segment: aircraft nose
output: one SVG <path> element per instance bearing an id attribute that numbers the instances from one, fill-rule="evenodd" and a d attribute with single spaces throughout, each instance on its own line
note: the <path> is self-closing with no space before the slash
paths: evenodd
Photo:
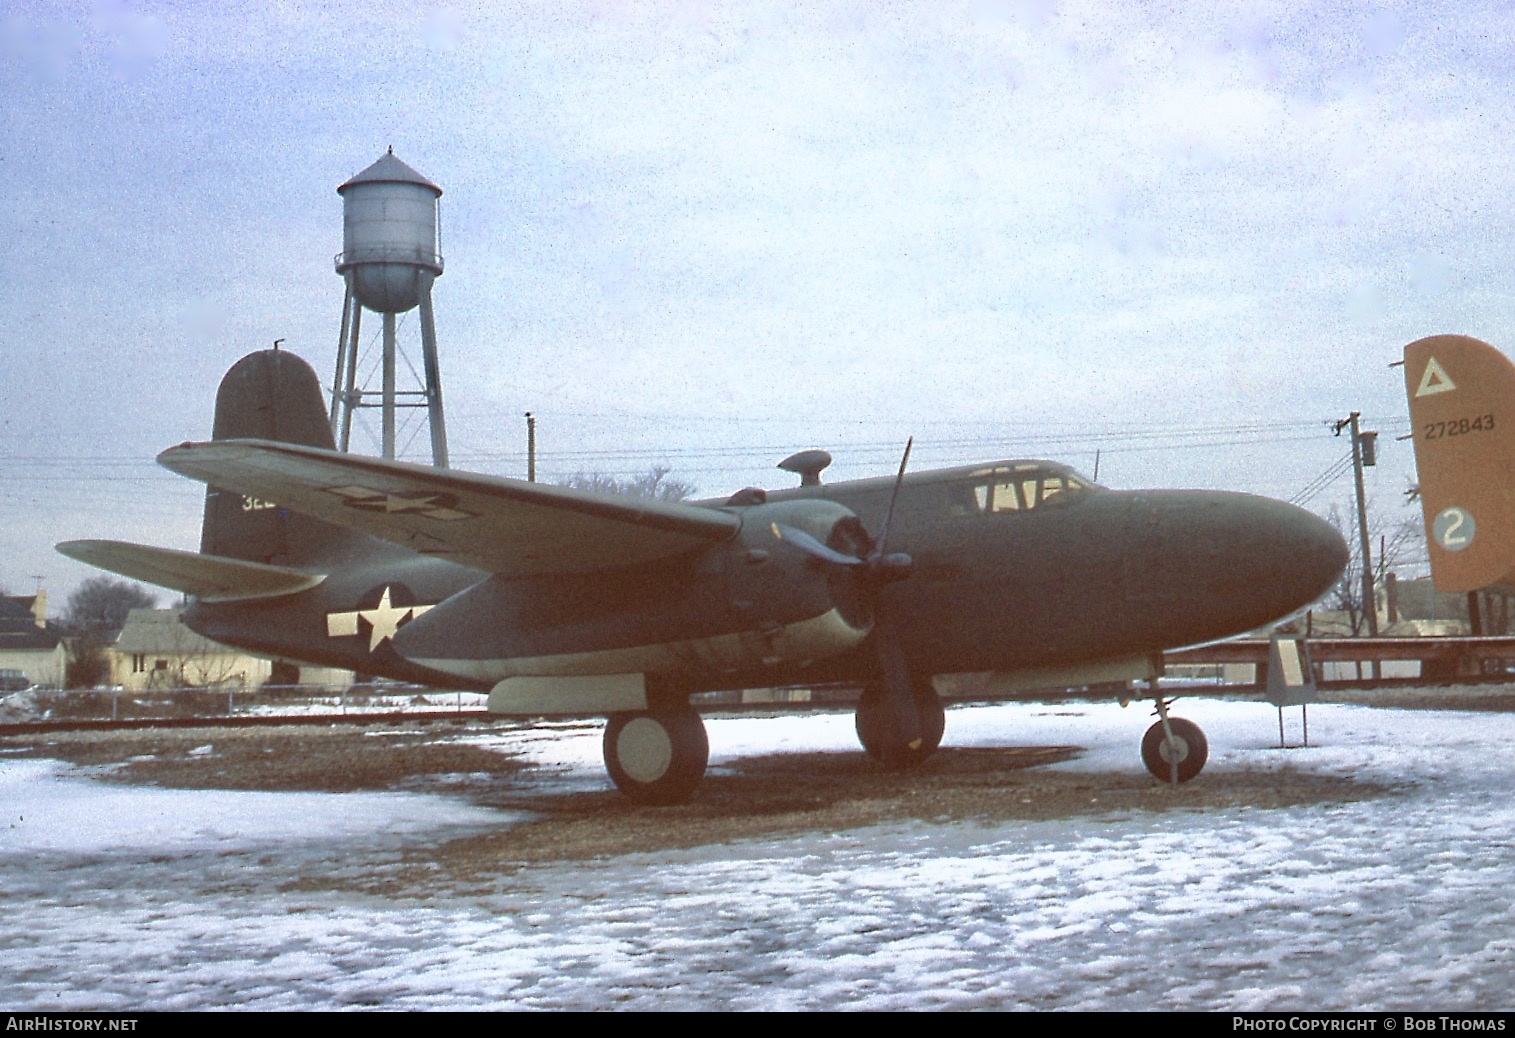
<path id="1" fill-rule="evenodd" d="M 1130 600 L 1163 606 L 1162 616 L 1176 629 L 1164 635 L 1176 643 L 1235 635 L 1273 623 L 1312 603 L 1337 580 L 1347 561 L 1347 546 L 1335 528 L 1310 512 L 1278 500 L 1231 492 L 1175 491 L 1142 494 L 1136 500 L 1136 524 L 1125 571 Z"/>
<path id="2" fill-rule="evenodd" d="M 1266 538 L 1276 550 L 1274 573 L 1277 595 L 1290 602 L 1285 611 L 1292 611 L 1313 602 L 1338 579 L 1349 559 L 1348 546 L 1339 531 L 1329 523 L 1309 511 L 1283 502 L 1269 501 Z"/>
<path id="3" fill-rule="evenodd" d="M 1348 548 L 1340 533 L 1333 526 L 1312 513 L 1288 503 L 1250 495 L 1225 495 L 1219 564 L 1209 576 L 1213 589 L 1247 603 L 1244 608 L 1256 625 L 1273 622 L 1310 604 L 1327 591 L 1340 575 L 1348 561 Z"/>

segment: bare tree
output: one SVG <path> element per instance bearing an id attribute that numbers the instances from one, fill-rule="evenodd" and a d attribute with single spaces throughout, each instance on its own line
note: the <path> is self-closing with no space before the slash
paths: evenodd
<path id="1" fill-rule="evenodd" d="M 246 675 L 237 669 L 239 655 L 226 647 L 208 641 L 186 626 L 176 611 L 160 628 L 163 638 L 158 650 L 167 658 L 168 666 L 161 670 L 155 669 L 149 677 L 149 688 L 218 688 L 230 685 L 241 687 L 246 683 Z"/>
<path id="2" fill-rule="evenodd" d="M 89 688 L 101 683 L 110 673 L 104 649 L 120 631 L 131 609 L 155 606 L 155 597 L 139 585 L 100 575 L 86 581 L 69 596 L 63 616 L 64 626 L 71 636 L 70 657 L 65 669 L 65 685 L 70 688 Z"/>
<path id="3" fill-rule="evenodd" d="M 1369 539 L 1375 589 L 1383 588 L 1386 575 L 1397 567 L 1425 556 L 1423 524 L 1418 516 L 1391 519 L 1375 513 L 1371 501 L 1368 508 L 1370 535 Z M 1367 618 L 1362 609 L 1362 551 L 1355 516 L 1345 516 L 1339 505 L 1331 504 L 1326 519 L 1341 533 L 1349 548 L 1349 560 L 1340 577 L 1327 596 L 1329 607 L 1347 614 L 1353 636 L 1361 634 Z"/>
<path id="4" fill-rule="evenodd" d="M 668 478 L 671 468 L 654 465 L 643 475 L 624 479 L 601 473 L 590 473 L 578 472 L 558 481 L 557 485 L 582 490 L 618 494 L 634 497 L 664 501 L 680 501 L 690 496 L 697 489 L 693 483 Z"/>
<path id="5" fill-rule="evenodd" d="M 139 585 L 105 576 L 97 576 L 85 581 L 69 597 L 63 616 L 64 622 L 71 632 L 77 634 L 86 632 L 109 633 L 118 632 L 125 623 L 128 613 L 135 608 L 150 608 L 156 604 L 156 597 Z"/>

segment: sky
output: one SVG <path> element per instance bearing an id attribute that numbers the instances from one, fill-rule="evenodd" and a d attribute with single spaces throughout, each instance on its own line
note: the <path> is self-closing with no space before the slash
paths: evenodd
<path id="1" fill-rule="evenodd" d="M 892 473 L 908 436 L 916 437 L 912 468 L 1012 457 L 1055 457 L 1115 487 L 1206 486 L 1294 499 L 1348 451 L 1326 424 L 1358 410 L 1383 443 L 1368 491 L 1379 528 L 1416 515 L 1402 503 L 1414 473 L 1398 359 L 1406 342 L 1453 331 L 1509 347 L 1515 92 L 1508 63 L 1515 13 L 1504 4 L 1278 3 L 1131 4 L 1027 0 L 915 3 L 489 3 L 20 3 L 0 12 L 0 529 L 0 585 L 17 594 L 46 585 L 56 609 L 90 570 L 51 552 L 54 541 L 92 536 L 196 548 L 202 489 L 153 464 L 164 447 L 208 437 L 218 378 L 241 355 L 281 339 L 330 382 L 340 321 L 341 184 L 388 149 L 441 186 L 443 274 L 433 289 L 453 465 L 524 476 L 526 410 L 535 413 L 543 479 L 587 471 L 631 475 L 661 464 L 708 496 L 792 481 L 773 465 L 803 447 L 831 450 L 833 480 Z M 427 439 L 413 412 L 399 436 L 405 457 L 427 458 Z M 1308 507 L 1350 509 L 1350 476 L 1309 499 Z M 401 344 L 420 367 L 416 314 L 401 318 Z M 355 432 L 354 449 L 378 453 L 377 422 Z M 376 363 L 369 317 L 363 369 Z"/>
<path id="2" fill-rule="evenodd" d="M 1515 714 L 1311 705 L 1311 748 L 1299 749 L 1298 711 L 1288 712 L 1290 750 L 1277 750 L 1274 710 L 1265 704 L 1184 699 L 1178 707 L 1209 733 L 1210 764 L 1166 811 L 1131 806 L 1130 783 L 1149 784 L 1135 750 L 1148 711 L 1113 704 L 1003 704 L 949 710 L 949 746 L 1078 745 L 1074 759 L 1025 771 L 1025 787 L 1006 796 L 1037 797 L 1061 779 L 1089 792 L 1087 810 L 1039 821 L 938 817 L 566 861 L 457 868 L 446 841 L 507 828 L 521 816 L 472 803 L 464 782 L 455 794 L 271 792 L 134 787 L 100 781 L 99 769 L 0 755 L 0 910 L 0 1002 L 10 1010 L 395 1009 L 843 1010 L 1008 1009 L 1259 1011 L 1510 1010 L 1515 918 L 1511 744 Z M 779 753 L 859 754 L 850 715 L 710 718 L 712 768 L 735 769 L 744 757 Z M 533 763 L 516 781 L 530 788 L 605 790 L 597 722 L 570 727 L 454 736 Z M 1317 790 L 1288 806 L 1183 807 L 1186 790 L 1229 783 L 1240 790 Z M 223 733 L 208 732 L 199 753 L 214 768 Z"/>

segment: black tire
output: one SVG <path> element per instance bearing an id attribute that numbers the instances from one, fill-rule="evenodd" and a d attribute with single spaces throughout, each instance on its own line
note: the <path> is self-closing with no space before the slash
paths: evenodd
<path id="1" fill-rule="evenodd" d="M 886 699 L 887 693 L 881 684 L 865 686 L 858 702 L 855 723 L 859 740 L 866 752 L 888 769 L 895 770 L 917 766 L 929 758 L 939 747 L 945 729 L 945 715 L 942 703 L 930 681 L 916 681 L 914 688 L 914 697 L 922 731 L 922 742 L 915 749 L 905 745 L 897 733 L 893 714 Z"/>
<path id="2" fill-rule="evenodd" d="M 605 730 L 603 746 L 607 770 L 617 787 L 638 804 L 665 806 L 687 802 L 701 781 L 708 762 L 708 740 L 703 722 L 697 711 L 687 705 L 673 709 L 616 713 L 610 716 Z"/>
<path id="3" fill-rule="evenodd" d="M 1170 718 L 1168 722 L 1178 746 L 1177 780 L 1181 783 L 1190 781 L 1202 771 L 1208 759 L 1208 744 L 1203 731 L 1193 722 L 1180 718 Z M 1141 754 L 1145 766 L 1159 780 L 1166 783 L 1172 780 L 1170 758 L 1173 754 L 1165 754 L 1166 733 L 1162 722 L 1158 721 L 1148 729 L 1142 741 Z"/>

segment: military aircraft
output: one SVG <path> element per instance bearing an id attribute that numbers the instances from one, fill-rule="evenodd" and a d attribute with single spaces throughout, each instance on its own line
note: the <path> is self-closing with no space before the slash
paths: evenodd
<path id="1" fill-rule="evenodd" d="M 1404 348 L 1404 370 L 1423 513 L 1434 586 L 1441 592 L 1469 592 L 1496 584 L 1515 584 L 1515 366 L 1501 351 L 1479 340 L 1461 335 L 1437 335 L 1414 341 Z"/>
<path id="2" fill-rule="evenodd" d="M 931 678 L 957 672 L 994 671 L 1002 686 L 1065 687 L 1155 677 L 1163 650 L 1247 632 L 1304 607 L 1334 583 L 1348 555 L 1332 526 L 1291 505 L 1245 494 L 1190 491 L 1116 492 L 1049 461 L 1002 461 L 859 480 L 824 485 L 825 451 L 803 451 L 780 464 L 801 477 L 799 486 L 689 503 L 642 500 L 336 452 L 315 373 L 289 352 L 263 351 L 237 362 L 219 388 L 212 440 L 164 450 L 160 464 L 209 485 L 199 554 L 102 540 L 59 544 L 70 557 L 195 596 L 183 620 L 210 639 L 261 653 L 449 688 L 488 690 L 488 710 L 507 715 L 605 714 L 604 757 L 614 784 L 638 802 L 671 803 L 688 799 L 702 777 L 709 754 L 703 723 L 689 696 L 711 690 L 831 683 L 861 686 L 855 725 L 864 749 L 888 767 L 916 765 L 936 751 L 945 716 Z M 1159 718 L 1143 741 L 1145 763 L 1161 779 L 1188 780 L 1202 768 L 1208 751 L 1199 727 L 1169 714 L 1153 685 Z"/>

